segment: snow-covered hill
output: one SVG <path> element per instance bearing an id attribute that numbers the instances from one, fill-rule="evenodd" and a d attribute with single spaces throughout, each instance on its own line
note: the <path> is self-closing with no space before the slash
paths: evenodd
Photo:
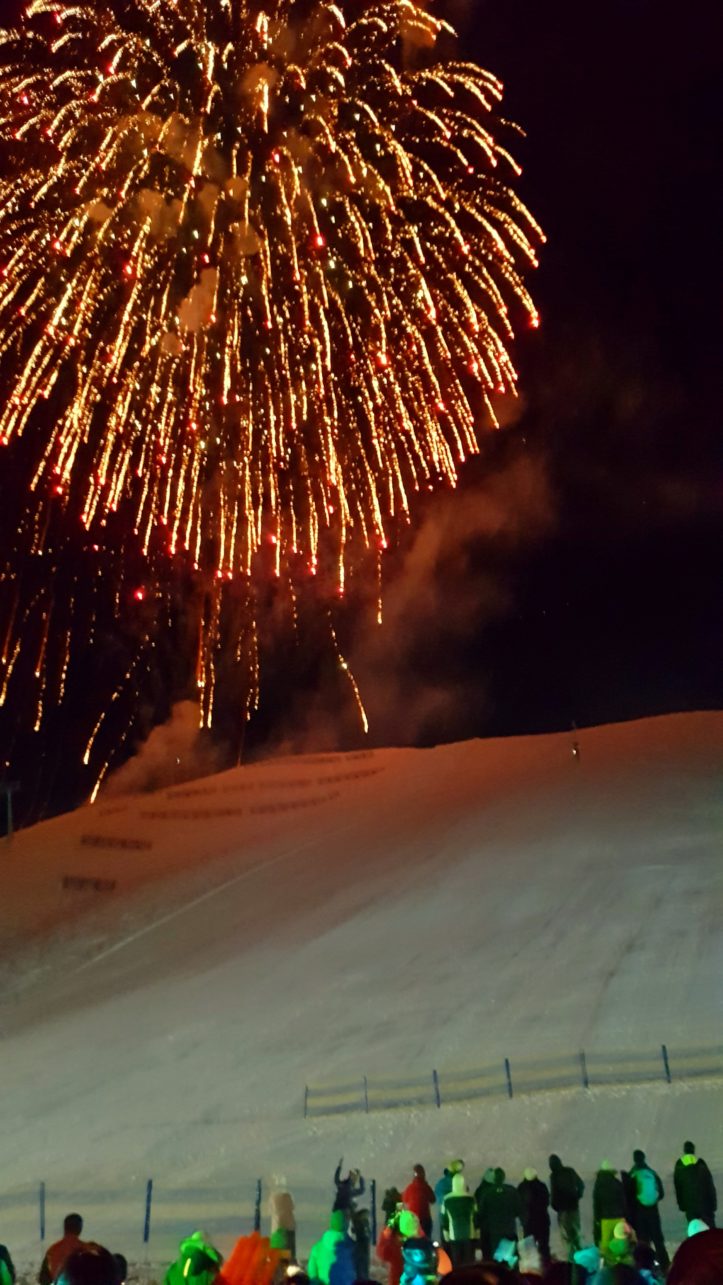
<path id="1" fill-rule="evenodd" d="M 384 1185 L 403 1181 L 417 1159 L 434 1171 L 452 1154 L 465 1154 L 474 1182 L 489 1163 L 502 1163 L 516 1180 L 525 1163 L 542 1169 L 553 1147 L 590 1175 L 603 1156 L 623 1165 L 641 1144 L 665 1174 L 688 1135 L 723 1172 L 723 1077 L 622 1088 L 578 1089 L 433 1107 L 303 1119 L 304 1086 L 460 1070 L 509 1058 L 535 1060 L 585 1049 L 598 1056 L 722 1044 L 723 912 L 723 715 L 674 716 L 582 732 L 578 759 L 567 735 L 466 743 L 435 748 L 275 760 L 149 795 L 102 803 L 20 833 L 2 852 L 0 1053 L 3 1115 L 0 1236 L 29 1254 L 37 1237 L 32 1184 L 47 1181 L 51 1224 L 72 1204 L 91 1213 L 90 1232 L 133 1254 L 140 1235 L 144 1181 L 153 1175 L 158 1191 L 153 1251 L 165 1255 L 181 1229 L 201 1221 L 223 1238 L 250 1209 L 254 1179 L 284 1176 L 300 1203 L 302 1247 L 319 1232 L 333 1168 L 341 1152 Z"/>

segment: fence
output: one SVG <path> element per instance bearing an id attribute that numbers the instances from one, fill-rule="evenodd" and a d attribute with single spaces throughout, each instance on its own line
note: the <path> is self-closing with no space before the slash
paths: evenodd
<path id="1" fill-rule="evenodd" d="M 654 1050 L 619 1054 L 580 1052 L 561 1057 L 524 1061 L 505 1057 L 496 1063 L 465 1071 L 440 1071 L 433 1069 L 417 1078 L 370 1078 L 364 1075 L 361 1080 L 324 1086 L 305 1085 L 303 1111 L 305 1117 L 408 1107 L 436 1106 L 502 1096 L 512 1099 L 515 1095 L 578 1087 L 587 1090 L 594 1087 L 635 1085 L 663 1080 L 669 1084 L 675 1079 L 723 1076 L 723 1046 L 671 1050 L 664 1044 Z"/>
<path id="2" fill-rule="evenodd" d="M 160 1177 L 144 1179 L 140 1175 L 136 1181 L 105 1186 L 66 1186 L 62 1178 L 0 1190 L 0 1204 L 3 1214 L 4 1238 L 12 1242 L 13 1256 L 20 1269 L 20 1280 L 34 1280 L 46 1246 L 60 1236 L 64 1214 L 75 1207 L 81 1211 L 89 1237 L 123 1253 L 134 1263 L 168 1264 L 174 1258 L 181 1238 L 202 1225 L 226 1254 L 238 1236 L 256 1230 L 269 1234 L 269 1194 L 279 1186 L 280 1179 L 243 1176 L 234 1184 L 212 1182 L 205 1186 L 176 1186 Z M 326 1225 L 334 1191 L 330 1173 L 325 1182 L 295 1180 L 292 1190 L 299 1231 L 297 1244 L 304 1255 Z M 371 1177 L 362 1203 L 369 1211 L 372 1234 L 376 1242 L 378 1210 L 377 1182 Z"/>

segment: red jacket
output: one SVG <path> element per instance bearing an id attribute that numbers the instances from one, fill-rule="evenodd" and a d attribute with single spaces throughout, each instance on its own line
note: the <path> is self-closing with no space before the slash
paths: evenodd
<path id="1" fill-rule="evenodd" d="M 41 1267 L 38 1279 L 41 1285 L 47 1285 L 56 1280 L 69 1256 L 76 1251 L 85 1247 L 85 1243 L 77 1236 L 73 1234 L 68 1234 L 48 1248 Z"/>
<path id="2" fill-rule="evenodd" d="M 388 1265 L 388 1285 L 399 1285 L 404 1265 L 400 1237 L 392 1227 L 386 1226 L 382 1231 L 378 1239 L 376 1250 L 377 1258 Z"/>
<path id="3" fill-rule="evenodd" d="M 405 1207 L 415 1213 L 421 1222 L 427 1222 L 430 1218 L 430 1207 L 435 1201 L 436 1197 L 433 1188 L 424 1180 L 416 1176 L 403 1192 L 403 1200 Z"/>

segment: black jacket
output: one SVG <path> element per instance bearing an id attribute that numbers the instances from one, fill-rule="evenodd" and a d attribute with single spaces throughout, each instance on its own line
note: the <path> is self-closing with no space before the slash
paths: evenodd
<path id="1" fill-rule="evenodd" d="M 351 1175 L 346 1178 L 341 1179 L 341 1161 L 335 1170 L 334 1180 L 336 1187 L 336 1196 L 333 1207 L 334 1212 L 341 1210 L 350 1211 L 354 1200 L 364 1194 L 365 1184 L 363 1177 L 359 1174 L 358 1187 L 353 1188 Z"/>
<path id="2" fill-rule="evenodd" d="M 549 1207 L 550 1199 L 548 1189 L 544 1182 L 537 1177 L 529 1180 L 525 1179 L 519 1184 L 517 1189 L 520 1200 L 521 1211 L 520 1216 L 525 1235 L 531 1235 L 536 1238 L 536 1233 L 540 1230 L 546 1231 L 550 1226 Z"/>
<path id="3" fill-rule="evenodd" d="M 623 1184 L 613 1171 L 605 1170 L 600 1170 L 596 1177 L 592 1195 L 594 1234 L 595 1241 L 599 1244 L 600 1234 L 600 1225 L 602 1220 L 619 1220 L 625 1217 L 627 1211 L 625 1195 Z"/>
<path id="4" fill-rule="evenodd" d="M 717 1194 L 711 1173 L 706 1163 L 701 1157 L 686 1157 L 685 1161 L 692 1160 L 694 1163 L 684 1163 L 684 1157 L 679 1158 L 674 1168 L 674 1184 L 678 1206 L 689 1219 L 700 1218 L 707 1222 L 706 1213 L 709 1216 L 717 1210 Z"/>
<path id="5" fill-rule="evenodd" d="M 478 1206 L 478 1215 L 480 1230 L 488 1235 L 493 1253 L 501 1239 L 517 1240 L 516 1220 L 521 1216 L 521 1202 L 518 1192 L 511 1184 L 503 1183 L 484 1184 Z"/>
<path id="6" fill-rule="evenodd" d="M 572 1167 L 561 1165 L 550 1172 L 550 1191 L 552 1208 L 558 1213 L 577 1210 L 586 1186 L 583 1181 Z"/>

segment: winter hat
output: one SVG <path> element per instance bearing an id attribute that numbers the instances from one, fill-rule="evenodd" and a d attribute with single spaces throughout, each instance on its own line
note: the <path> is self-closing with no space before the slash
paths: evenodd
<path id="1" fill-rule="evenodd" d="M 64 1263 L 59 1279 L 66 1285 L 116 1285 L 117 1271 L 113 1256 L 107 1249 L 95 1244 L 86 1244 L 83 1248 L 72 1253 Z"/>
<path id="2" fill-rule="evenodd" d="M 452 1191 L 454 1195 L 467 1194 L 467 1188 L 463 1172 L 455 1172 L 452 1179 Z"/>
<path id="3" fill-rule="evenodd" d="M 536 1180 L 538 1176 L 537 1171 L 531 1167 L 527 1167 L 523 1172 L 523 1179 L 529 1182 Z"/>
<path id="4" fill-rule="evenodd" d="M 410 1210 L 405 1209 L 400 1213 L 398 1223 L 399 1234 L 404 1238 L 417 1237 L 421 1236 L 421 1229 L 417 1215 Z"/>
<path id="5" fill-rule="evenodd" d="M 681 1245 L 675 1255 L 667 1279 L 668 1285 L 719 1285 L 723 1277 L 723 1230 L 712 1229 L 685 1240 Z"/>
<path id="6" fill-rule="evenodd" d="M 614 1174 L 616 1171 L 614 1167 L 609 1160 L 603 1160 L 600 1165 L 599 1172 L 609 1172 Z"/>
<path id="7" fill-rule="evenodd" d="M 549 1158 L 549 1167 L 551 1171 L 555 1171 L 561 1168 L 562 1164 L 561 1160 L 559 1156 L 555 1154 L 551 1154 Z"/>
<path id="8" fill-rule="evenodd" d="M 125 1285 L 128 1274 L 128 1265 L 127 1260 L 121 1253 L 114 1253 L 112 1254 L 116 1269 L 116 1285 Z"/>
<path id="9" fill-rule="evenodd" d="M 687 1237 L 689 1238 L 697 1234 L 710 1230 L 709 1225 L 701 1219 L 697 1218 L 690 1221 L 687 1228 Z"/>
<path id="10" fill-rule="evenodd" d="M 600 1253 L 595 1245 L 585 1247 L 574 1253 L 573 1259 L 576 1264 L 582 1267 L 590 1274 L 598 1272 L 600 1265 Z"/>
<path id="11" fill-rule="evenodd" d="M 646 1161 L 646 1157 L 644 1151 L 640 1149 L 636 1149 L 633 1153 L 633 1161 L 636 1166 L 641 1166 L 645 1165 Z"/>

